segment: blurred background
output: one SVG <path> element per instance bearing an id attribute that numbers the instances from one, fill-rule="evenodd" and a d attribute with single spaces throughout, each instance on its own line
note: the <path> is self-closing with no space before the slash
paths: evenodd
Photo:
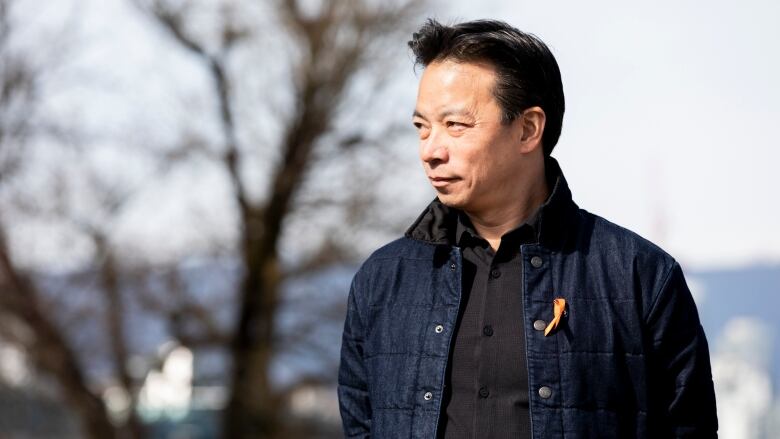
<path id="1" fill-rule="evenodd" d="M 580 206 L 644 235 L 675 256 L 683 265 L 710 343 L 722 438 L 771 438 L 780 427 L 779 356 L 780 256 L 777 119 L 780 114 L 780 3 L 771 1 L 568 2 L 357 0 L 0 0 L 0 438 L 342 438 L 335 384 L 348 284 L 361 261 L 374 249 L 399 236 L 434 196 L 417 160 L 417 141 L 411 122 L 418 76 L 405 43 L 427 16 L 446 22 L 496 17 L 541 37 L 558 57 L 568 106 L 556 154 Z"/>

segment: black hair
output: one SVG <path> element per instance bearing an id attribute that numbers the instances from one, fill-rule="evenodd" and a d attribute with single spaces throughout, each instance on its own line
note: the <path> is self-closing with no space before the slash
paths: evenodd
<path id="1" fill-rule="evenodd" d="M 557 62 L 547 46 L 536 36 L 521 31 L 504 22 L 495 20 L 476 20 L 447 26 L 429 18 L 412 37 L 408 44 L 414 54 L 416 64 L 425 67 L 435 61 L 452 60 L 458 62 L 485 62 L 493 66 L 496 72 L 496 84 L 493 93 L 502 110 L 502 123 L 511 123 L 527 108 L 538 106 L 545 110 L 546 120 L 542 140 L 545 155 L 550 155 L 560 136 L 565 105 L 561 76 Z"/>

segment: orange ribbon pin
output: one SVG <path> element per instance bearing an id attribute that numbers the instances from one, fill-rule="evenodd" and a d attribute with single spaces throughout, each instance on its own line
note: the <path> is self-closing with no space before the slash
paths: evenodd
<path id="1" fill-rule="evenodd" d="M 544 334 L 546 336 L 558 326 L 561 318 L 566 312 L 566 300 L 563 298 L 555 298 L 553 302 L 553 308 L 554 316 L 552 321 L 548 325 L 545 329 Z"/>

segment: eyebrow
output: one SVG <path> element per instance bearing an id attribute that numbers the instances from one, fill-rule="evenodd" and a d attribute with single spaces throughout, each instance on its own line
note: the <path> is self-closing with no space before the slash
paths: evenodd
<path id="1" fill-rule="evenodd" d="M 447 109 L 439 114 L 439 118 L 443 118 L 449 116 L 454 115 L 473 116 L 472 112 L 464 108 L 454 108 L 450 109 Z M 421 114 L 418 110 L 414 110 L 413 117 L 418 117 L 427 120 L 427 118 Z"/>

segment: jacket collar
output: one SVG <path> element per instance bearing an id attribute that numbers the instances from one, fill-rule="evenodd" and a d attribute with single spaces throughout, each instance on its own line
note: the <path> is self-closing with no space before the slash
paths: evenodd
<path id="1" fill-rule="evenodd" d="M 553 249 L 562 248 L 573 225 L 578 208 L 574 202 L 568 185 L 557 160 L 548 156 L 545 160 L 545 173 L 549 183 L 552 187 L 551 193 L 545 203 L 540 207 L 538 224 L 539 241 L 541 245 Z M 431 244 L 448 245 L 456 245 L 456 232 L 459 210 L 445 205 L 436 197 L 405 232 L 406 237 L 426 242 Z"/>

